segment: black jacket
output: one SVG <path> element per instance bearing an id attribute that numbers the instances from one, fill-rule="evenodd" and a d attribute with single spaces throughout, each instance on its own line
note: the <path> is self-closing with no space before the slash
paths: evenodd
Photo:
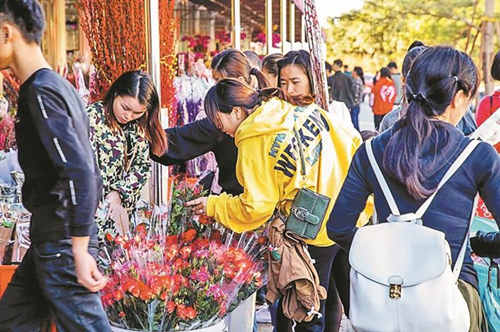
<path id="1" fill-rule="evenodd" d="M 48 69 L 41 69 L 36 72 L 20 87 L 16 128 L 16 135 L 20 165 L 25 175 L 25 181 L 22 191 L 23 204 L 32 213 L 30 235 L 33 243 L 66 239 L 72 236 L 87 236 L 96 237 L 97 227 L 94 220 L 95 213 L 102 189 L 100 178 L 88 137 L 89 123 L 82 102 L 75 89 L 65 80 L 53 71 Z"/>
<path id="2" fill-rule="evenodd" d="M 337 101 L 344 102 L 346 106 L 350 109 L 354 106 L 355 93 L 354 84 L 351 78 L 347 75 L 339 71 L 327 79 L 330 97 L 330 101 L 334 100 Z"/>
<path id="3" fill-rule="evenodd" d="M 152 159 L 164 165 L 181 164 L 187 161 L 202 155 L 210 151 L 214 153 L 219 169 L 219 185 L 223 188 L 224 192 L 235 195 L 241 194 L 243 189 L 236 179 L 236 175 L 237 147 L 235 146 L 234 139 L 217 129 L 210 119 L 206 118 L 183 126 L 166 129 L 168 140 L 168 149 L 163 156 L 159 157 L 152 155 Z"/>

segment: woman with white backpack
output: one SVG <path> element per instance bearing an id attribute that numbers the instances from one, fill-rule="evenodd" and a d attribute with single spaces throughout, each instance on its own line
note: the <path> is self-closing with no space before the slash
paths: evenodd
<path id="1" fill-rule="evenodd" d="M 390 129 L 361 146 L 356 153 L 345 181 L 330 216 L 327 227 L 329 237 L 348 250 L 351 267 L 350 303 L 350 319 L 357 331 L 452 331 L 457 332 L 484 331 L 485 327 L 482 308 L 477 288 L 477 278 L 470 255 L 471 251 L 468 245 L 469 226 L 475 210 L 476 197 L 479 192 L 500 225 L 500 157 L 491 145 L 472 140 L 464 136 L 455 126 L 466 112 L 479 84 L 477 69 L 469 56 L 450 47 L 431 47 L 417 57 L 407 77 L 406 92 L 408 107 L 403 117 Z M 356 229 L 356 221 L 368 197 L 373 192 L 379 224 Z"/>

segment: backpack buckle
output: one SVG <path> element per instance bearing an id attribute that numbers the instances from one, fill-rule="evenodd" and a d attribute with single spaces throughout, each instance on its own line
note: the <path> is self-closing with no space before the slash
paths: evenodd
<path id="1" fill-rule="evenodd" d="M 400 299 L 401 297 L 401 285 L 393 284 L 391 284 L 390 287 L 389 293 L 389 297 L 392 299 Z"/>
<path id="2" fill-rule="evenodd" d="M 389 286 L 390 284 L 389 291 L 389 297 L 392 299 L 399 299 L 401 298 L 402 290 L 403 279 L 401 277 L 397 276 L 393 276 L 389 278 Z"/>

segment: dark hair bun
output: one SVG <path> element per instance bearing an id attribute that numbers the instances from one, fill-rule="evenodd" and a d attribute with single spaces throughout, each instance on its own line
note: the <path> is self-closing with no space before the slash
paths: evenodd
<path id="1" fill-rule="evenodd" d="M 8 20 L 15 24 L 20 30 L 24 38 L 29 42 L 33 42 L 40 43 L 45 25 L 45 19 L 43 10 L 38 1 L 34 0 L 5 0 L 0 3 L 0 12 L 6 15 Z"/>

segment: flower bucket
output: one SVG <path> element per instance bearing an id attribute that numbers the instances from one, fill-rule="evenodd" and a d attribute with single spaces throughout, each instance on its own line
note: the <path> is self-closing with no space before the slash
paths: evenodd
<path id="1" fill-rule="evenodd" d="M 213 325 L 209 327 L 191 330 L 188 331 L 190 332 L 228 332 L 228 328 L 225 320 L 220 320 L 220 321 Z M 112 331 L 115 332 L 133 332 L 140 331 L 142 330 L 130 329 L 126 329 L 118 327 L 112 323 Z M 143 331 L 147 332 L 146 330 Z"/>

